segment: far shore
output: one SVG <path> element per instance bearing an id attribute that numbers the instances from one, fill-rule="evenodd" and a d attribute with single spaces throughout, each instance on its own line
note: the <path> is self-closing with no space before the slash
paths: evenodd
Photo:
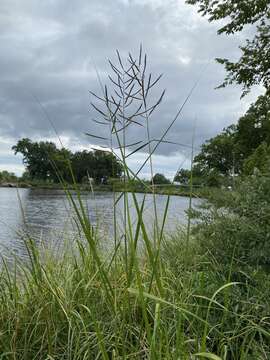
<path id="1" fill-rule="evenodd" d="M 108 192 L 125 192 L 148 193 L 153 193 L 150 188 L 144 188 L 143 186 L 130 184 L 126 185 L 117 183 L 114 185 L 110 184 L 106 185 L 93 185 L 91 189 L 90 184 L 77 184 L 77 188 L 81 191 Z M 168 185 L 155 185 L 155 194 L 163 195 L 184 196 L 201 197 L 205 197 L 209 190 L 205 188 L 193 188 L 192 193 L 189 188 L 185 188 L 181 186 L 177 185 L 170 184 Z M 45 183 L 9 182 L 4 183 L 0 183 L 0 187 L 5 188 L 19 188 L 38 189 L 59 190 L 63 190 L 63 185 L 55 183 Z M 71 190 L 75 190 L 73 184 L 68 184 L 67 188 Z"/>

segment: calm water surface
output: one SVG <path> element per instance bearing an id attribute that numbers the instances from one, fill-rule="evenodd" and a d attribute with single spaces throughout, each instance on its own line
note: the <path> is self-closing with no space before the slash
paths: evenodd
<path id="1" fill-rule="evenodd" d="M 65 242 L 72 242 L 77 234 L 74 214 L 62 190 L 57 190 L 20 189 L 6 188 L 0 188 L 0 254 L 7 254 L 11 252 L 16 252 L 21 257 L 26 256 L 26 250 L 22 239 L 22 235 L 29 232 L 36 242 L 46 246 L 58 247 Z M 98 226 L 99 230 L 104 234 L 108 235 L 107 239 L 112 238 L 113 230 L 113 213 L 114 193 L 101 192 L 94 195 L 87 193 L 83 193 L 82 198 L 88 212 L 90 220 L 94 226 Z M 166 230 L 173 230 L 177 225 L 187 223 L 185 211 L 188 207 L 188 198 L 184 197 L 170 196 L 170 202 L 166 225 Z M 145 205 L 144 220 L 151 232 L 153 224 L 153 199 L 152 195 L 147 195 Z M 163 195 L 158 195 L 156 199 L 159 218 L 161 218 L 165 208 L 167 197 Z M 124 202 L 120 201 L 117 207 L 117 215 L 119 232 L 123 226 L 123 218 L 122 211 Z M 130 210 L 134 224 L 136 221 L 136 216 L 135 209 L 130 204 Z M 144 194 L 137 194 L 138 201 L 141 202 L 143 198 Z M 193 204 L 197 204 L 199 200 L 193 200 Z M 131 195 L 130 202 L 132 204 Z"/>

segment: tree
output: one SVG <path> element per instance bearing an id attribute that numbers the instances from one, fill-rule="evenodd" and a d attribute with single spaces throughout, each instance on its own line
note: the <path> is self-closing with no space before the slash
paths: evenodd
<path id="1" fill-rule="evenodd" d="M 103 178 L 114 177 L 118 178 L 122 175 L 123 171 L 123 167 L 122 164 L 118 161 L 114 154 L 109 151 L 95 150 L 93 153 L 94 158 L 96 166 L 95 171 L 92 176 L 99 181 L 100 181 L 103 176 Z"/>
<path id="2" fill-rule="evenodd" d="M 163 174 L 157 173 L 153 176 L 152 182 L 155 184 L 163 184 L 161 185 L 165 184 L 163 185 L 167 184 L 170 184 L 170 180 L 166 178 Z"/>
<path id="3" fill-rule="evenodd" d="M 257 170 L 261 172 L 263 174 L 270 173 L 270 146 L 263 142 L 262 144 L 258 146 L 256 150 L 245 160 L 243 168 L 245 174 L 247 175 L 251 175 Z"/>
<path id="4" fill-rule="evenodd" d="M 120 177 L 122 173 L 122 165 L 111 152 L 97 150 L 93 151 L 84 151 L 73 153 L 64 148 L 58 149 L 54 143 L 50 142 L 32 142 L 29 138 L 25 138 L 18 141 L 17 145 L 13 146 L 12 148 L 16 154 L 20 152 L 23 156 L 23 161 L 27 169 L 25 177 L 31 180 L 38 180 L 55 182 L 59 182 L 59 180 L 72 181 L 74 175 L 75 179 L 78 183 L 82 182 L 84 178 L 88 176 L 92 177 L 99 183 L 102 177 Z"/>
<path id="5" fill-rule="evenodd" d="M 30 179 L 34 179 L 46 181 L 51 181 L 55 182 L 59 181 L 59 176 L 66 180 L 70 177 L 69 175 L 68 162 L 70 159 L 71 152 L 66 149 L 59 150 L 53 142 L 43 142 L 45 141 L 37 142 L 33 142 L 27 138 L 23 138 L 11 149 L 14 150 L 15 154 L 20 153 L 23 155 L 23 162 L 26 166 Z"/>
<path id="6" fill-rule="evenodd" d="M 264 96 L 260 96 L 255 103 L 251 105 L 245 115 L 241 117 L 236 125 L 232 125 L 227 128 L 220 134 L 206 141 L 201 147 L 201 151 L 194 159 L 194 170 L 197 169 L 198 176 L 206 180 L 206 183 L 213 183 L 212 178 L 217 178 L 217 174 L 227 177 L 234 173 L 238 174 L 242 173 L 249 174 L 253 172 L 254 167 L 262 168 L 260 157 L 265 158 L 265 153 L 267 146 L 270 146 L 270 94 L 265 94 Z M 259 160 L 261 165 L 257 166 Z M 261 148 L 260 144 L 265 144 Z M 214 170 L 215 174 L 211 174 Z M 218 179 L 220 183 L 221 178 Z"/>
<path id="7" fill-rule="evenodd" d="M 17 181 L 17 177 L 16 176 L 13 172 L 9 172 L 5 170 L 1 171 L 0 172 L 0 182 L 7 182 L 12 181 L 10 182 Z"/>
<path id="8" fill-rule="evenodd" d="M 233 172 L 239 170 L 239 162 L 237 161 L 238 157 L 235 155 L 238 151 L 234 140 L 236 127 L 233 125 L 225 129 L 224 129 L 222 133 L 206 141 L 201 147 L 201 151 L 194 159 L 194 166 L 198 168 L 203 176 L 207 176 L 212 170 L 216 170 L 219 173 L 223 175 L 229 175 Z"/>
<path id="9" fill-rule="evenodd" d="M 224 65 L 227 71 L 227 75 L 223 83 L 219 87 L 224 87 L 230 84 L 234 83 L 242 85 L 242 96 L 248 93 L 253 85 L 259 84 L 263 85 L 269 94 L 270 80 L 270 4 L 269 0 L 186 0 L 187 3 L 193 5 L 198 4 L 199 8 L 198 12 L 204 16 L 208 16 L 209 22 L 222 20 L 222 26 L 218 29 L 218 34 L 225 34 L 229 35 L 243 30 L 246 25 L 254 25 L 256 28 L 255 34 L 252 39 L 247 39 L 245 46 L 240 46 L 241 56 L 237 62 L 233 62 L 227 59 L 221 58 L 215 59 L 220 63 Z"/>
<path id="10" fill-rule="evenodd" d="M 237 144 L 240 153 L 243 160 L 250 156 L 255 150 L 258 146 L 264 142 L 270 146 L 270 94 L 268 94 L 259 97 L 255 103 L 251 105 L 246 114 L 239 119 L 235 136 L 235 141 Z"/>
<path id="11" fill-rule="evenodd" d="M 121 164 L 111 152 L 103 151 L 99 150 L 91 151 L 85 151 L 77 152 L 72 156 L 72 168 L 74 172 L 75 178 L 78 183 L 82 182 L 85 177 L 89 175 L 90 177 L 94 178 L 96 182 L 100 182 L 102 177 L 120 177 L 122 173 L 123 169 Z"/>
<path id="12" fill-rule="evenodd" d="M 177 173 L 174 178 L 174 181 L 180 182 L 180 183 L 185 185 L 188 184 L 191 176 L 191 171 L 187 169 L 181 168 Z"/>

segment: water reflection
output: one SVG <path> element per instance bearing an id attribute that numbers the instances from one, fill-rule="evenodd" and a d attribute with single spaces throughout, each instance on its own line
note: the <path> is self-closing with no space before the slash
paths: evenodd
<path id="1" fill-rule="evenodd" d="M 22 238 L 22 234 L 30 233 L 34 241 L 45 246 L 51 246 L 58 249 L 65 242 L 71 243 L 77 235 L 74 211 L 62 190 L 25 189 L 0 188 L 0 254 L 6 254 L 13 251 L 21 257 L 28 255 Z M 92 224 L 98 227 L 103 234 L 108 238 L 112 238 L 113 230 L 113 206 L 116 194 L 103 192 L 93 195 L 86 192 L 82 194 L 82 200 L 85 205 L 89 217 Z M 166 230 L 173 230 L 177 224 L 186 222 L 185 211 L 188 206 L 188 198 L 171 196 L 166 226 Z M 144 221 L 150 230 L 153 223 L 154 216 L 153 207 L 153 199 L 151 195 L 147 195 L 145 202 Z M 156 197 L 157 207 L 160 218 L 162 218 L 165 208 L 167 197 L 160 195 Z M 119 229 L 122 227 L 122 219 L 123 202 L 121 199 L 117 207 L 117 216 Z M 136 212 L 132 202 L 131 196 L 129 196 L 131 217 L 136 223 Z M 140 204 L 144 196 L 143 194 L 136 194 Z"/>

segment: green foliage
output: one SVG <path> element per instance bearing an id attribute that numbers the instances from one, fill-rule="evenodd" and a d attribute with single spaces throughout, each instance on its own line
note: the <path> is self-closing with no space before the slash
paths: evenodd
<path id="1" fill-rule="evenodd" d="M 226 129 L 224 129 L 222 133 L 207 141 L 203 144 L 201 148 L 201 152 L 194 158 L 194 166 L 196 166 L 200 169 L 203 174 L 208 174 L 213 168 L 219 173 L 225 175 L 230 175 L 235 167 L 237 168 L 236 156 L 235 155 L 236 149 L 234 140 L 236 128 L 232 125 Z"/>
<path id="2" fill-rule="evenodd" d="M 242 159 L 245 159 L 251 155 L 258 146 L 264 142 L 268 145 L 270 145 L 270 94 L 259 97 L 255 103 L 251 105 L 246 114 L 239 119 L 235 135 L 235 142 Z"/>
<path id="3" fill-rule="evenodd" d="M 200 222 L 196 229 L 198 233 L 198 241 L 203 249 L 207 250 L 221 263 L 229 264 L 233 258 L 240 263 L 256 265 L 269 265 L 270 251 L 270 176 L 256 174 L 258 175 L 247 177 L 244 181 L 240 181 L 235 191 L 224 193 L 223 197 L 220 196 L 212 198 L 207 210 L 200 213 Z"/>
<path id="4" fill-rule="evenodd" d="M 225 181 L 223 176 L 214 168 L 205 169 L 202 163 L 198 161 L 194 165 L 192 169 L 192 182 L 193 186 L 198 187 L 218 187 L 222 185 Z M 174 181 L 178 181 L 182 185 L 189 187 L 191 183 L 191 170 L 181 168 L 175 176 Z"/>
<path id="5" fill-rule="evenodd" d="M 255 160 L 254 157 L 247 160 L 262 143 L 270 144 L 270 96 L 269 92 L 270 84 L 270 4 L 268 0 L 258 0 L 250 1 L 242 0 L 238 1 L 230 0 L 186 0 L 187 3 L 193 5 L 198 4 L 199 8 L 198 12 L 204 16 L 208 16 L 209 21 L 221 21 L 221 26 L 217 33 L 230 35 L 243 30 L 244 27 L 252 25 L 257 28 L 253 33 L 254 37 L 246 40 L 245 46 L 239 46 L 242 54 L 239 60 L 235 62 L 225 59 L 218 58 L 217 61 L 225 66 L 227 73 L 225 80 L 220 87 L 235 83 L 242 85 L 242 96 L 249 92 L 250 88 L 254 85 L 260 84 L 264 86 L 266 90 L 265 95 L 259 97 L 255 104 L 252 104 L 246 114 L 240 118 L 236 127 L 232 126 L 226 129 L 220 134 L 204 143 L 201 151 L 195 158 L 194 163 L 201 169 L 204 179 L 212 170 L 227 177 L 235 173 L 240 173 L 243 171 L 249 174 L 252 170 L 252 164 Z M 261 149 L 257 153 L 255 157 L 260 153 Z"/>
<path id="6" fill-rule="evenodd" d="M 163 174 L 157 173 L 152 177 L 154 178 L 150 181 L 153 182 L 155 184 L 166 185 L 164 184 L 169 184 L 171 183 L 169 179 L 166 178 Z"/>
<path id="7" fill-rule="evenodd" d="M 39 142 L 33 142 L 27 138 L 23 138 L 11 149 L 14 150 L 15 154 L 20 153 L 23 155 L 23 162 L 26 166 L 30 179 L 37 179 L 52 182 L 59 182 L 59 176 L 62 176 L 64 178 L 69 177 L 68 165 L 70 160 L 71 153 L 66 149 L 57 149 L 56 145 L 52 142 L 43 141 Z"/>
<path id="8" fill-rule="evenodd" d="M 18 180 L 17 176 L 12 172 L 9 172 L 5 170 L 1 171 L 0 172 L 0 182 L 13 182 Z"/>
<path id="9" fill-rule="evenodd" d="M 102 150 L 88 151 L 84 150 L 84 151 L 73 153 L 71 160 L 72 168 L 74 172 L 75 178 L 77 182 L 81 183 L 87 174 L 96 180 L 96 182 L 100 182 L 102 177 L 112 177 L 119 178 L 122 173 L 122 166 L 116 158 L 111 152 L 101 151 Z"/>
<path id="10" fill-rule="evenodd" d="M 187 169 L 181 168 L 177 173 L 174 178 L 174 181 L 178 182 L 182 184 L 187 185 L 189 183 L 191 175 L 191 171 Z"/>
<path id="11" fill-rule="evenodd" d="M 260 145 L 259 145 L 252 155 L 251 155 L 245 160 L 243 168 L 244 174 L 248 175 L 252 175 L 254 172 L 258 171 L 264 174 L 265 173 L 269 173 L 270 169 L 270 145 L 268 145 L 264 142 Z"/>
<path id="12" fill-rule="evenodd" d="M 54 143 L 50 142 L 33 142 L 29 139 L 25 138 L 18 141 L 17 145 L 13 146 L 12 148 L 16 154 L 20 152 L 23 156 L 23 161 L 27 168 L 27 173 L 23 176 L 33 180 L 41 180 L 51 182 L 59 182 L 60 178 L 68 182 L 72 181 L 72 171 L 75 178 L 76 182 L 81 183 L 85 177 L 89 176 L 99 182 L 102 177 L 107 177 L 112 176 L 119 177 L 122 172 L 122 167 L 115 157 L 112 153 L 98 150 L 92 151 L 83 151 L 74 153 L 64 148 L 58 149 Z"/>
<path id="13" fill-rule="evenodd" d="M 268 93 L 270 85 L 270 26 L 269 22 L 270 18 L 270 4 L 268 0 L 255 0 L 251 1 L 243 0 L 238 1 L 232 0 L 186 0 L 186 2 L 193 5 L 198 3 L 200 13 L 204 16 L 208 16 L 209 21 L 221 21 L 222 26 L 218 31 L 219 34 L 233 34 L 236 32 L 242 31 L 245 26 L 252 25 L 256 26 L 256 31 L 250 33 L 256 35 L 251 39 L 247 39 L 245 46 L 240 46 L 241 56 L 237 62 L 232 62 L 227 59 L 217 59 L 218 62 L 224 65 L 228 73 L 221 87 L 234 83 L 242 85 L 243 95 L 247 93 L 253 85 L 262 84 Z"/>
<path id="14" fill-rule="evenodd" d="M 251 105 L 246 114 L 241 117 L 236 125 L 232 125 L 222 131 L 222 133 L 207 141 L 202 145 L 200 153 L 194 159 L 194 170 L 199 178 L 201 178 L 201 182 L 210 186 L 214 183 L 222 185 L 228 183 L 230 179 L 236 174 L 251 174 L 255 166 L 262 171 L 267 171 L 267 148 L 270 144 L 270 95 L 265 95 L 259 97 L 255 103 Z"/>
<path id="15" fill-rule="evenodd" d="M 224 176 L 223 176 L 215 169 L 213 169 L 207 173 L 204 178 L 205 184 L 206 186 L 211 187 L 219 187 L 223 185 L 225 185 Z"/>
<path id="16" fill-rule="evenodd" d="M 64 249 L 57 254 L 39 249 L 31 237 L 24 240 L 31 261 L 23 262 L 16 258 L 12 269 L 4 261 L 0 275 L 0 352 L 3 358 L 30 359 L 122 359 L 196 359 L 199 352 L 208 359 L 268 359 L 270 338 L 268 316 L 270 310 L 269 275 L 252 268 L 244 271 L 226 272 L 210 257 L 198 252 L 197 239 L 193 237 L 188 250 L 185 246 L 185 237 L 181 230 L 170 237 L 163 237 L 162 247 L 159 252 L 154 252 L 153 239 L 148 243 L 149 233 L 145 230 L 142 236 L 140 249 L 135 247 L 137 234 L 128 238 L 131 251 L 127 253 L 119 246 L 105 253 L 100 249 L 99 241 L 104 241 L 89 222 L 78 197 L 70 197 L 70 201 L 77 200 L 74 204 L 77 213 L 78 237 L 71 252 Z M 139 217 L 138 228 L 143 229 L 143 210 L 137 209 Z M 232 283 L 231 275 L 238 279 Z M 81 241 L 81 231 L 85 238 Z"/>

